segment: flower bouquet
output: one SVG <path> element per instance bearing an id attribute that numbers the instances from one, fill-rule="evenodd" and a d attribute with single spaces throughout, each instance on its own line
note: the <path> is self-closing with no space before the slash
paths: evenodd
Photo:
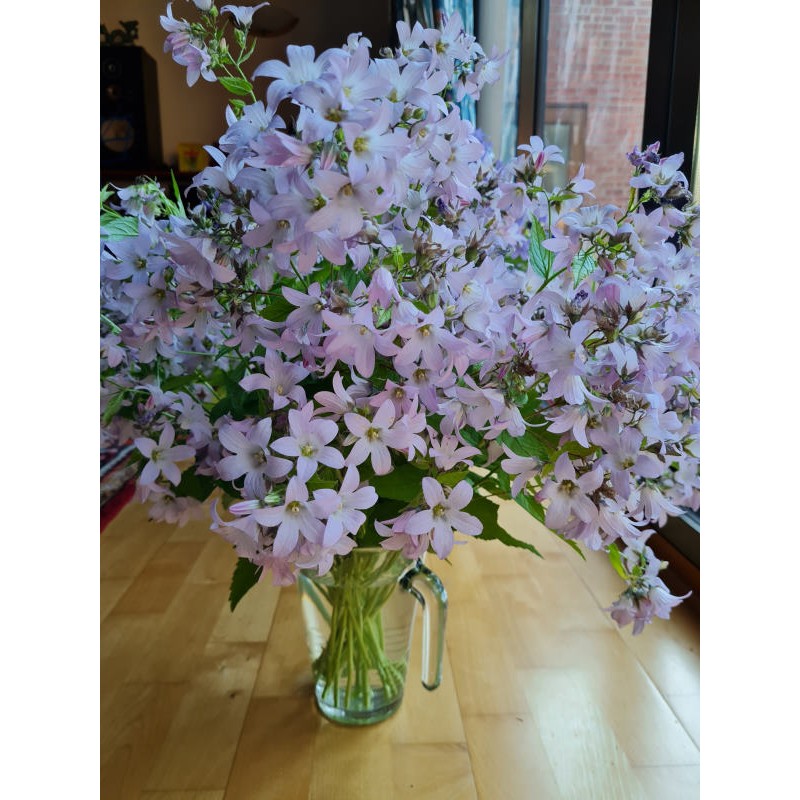
<path id="1" fill-rule="evenodd" d="M 425 603 L 432 651 L 426 659 L 425 685 L 436 686 L 446 604 L 443 588 L 421 559 L 430 550 L 442 560 L 467 539 L 494 539 L 539 555 L 522 533 L 501 528 L 496 499 L 514 501 L 571 547 L 605 551 L 625 586 L 608 611 L 638 634 L 654 616 L 666 618 L 678 600 L 657 576 L 661 566 L 646 543 L 655 525 L 699 503 L 698 284 L 699 208 L 691 201 L 679 156 L 661 157 L 657 145 L 631 152 L 630 200 L 626 208 L 597 204 L 583 168 L 564 186 L 548 187 L 548 163 L 564 161 L 558 150 L 534 136 L 511 163 L 498 163 L 488 142 L 460 115 L 458 102 L 497 77 L 500 57 L 488 57 L 454 14 L 440 30 L 398 23 L 399 48 L 371 57 L 369 41 L 354 33 L 343 46 L 317 55 L 312 47 L 287 47 L 288 63 L 267 60 L 248 78 L 241 66 L 252 53 L 247 32 L 255 9 L 198 2 L 199 23 L 163 15 L 167 50 L 187 71 L 187 81 L 218 80 L 230 94 L 226 133 L 208 151 L 215 163 L 193 178 L 192 204 L 148 179 L 101 197 L 102 408 L 104 426 L 135 440 L 141 466 L 137 490 L 154 519 L 182 523 L 210 507 L 211 529 L 232 544 L 239 556 L 231 587 L 231 607 L 267 572 L 277 584 L 300 583 L 309 630 L 318 705 L 331 718 L 362 724 L 390 714 L 401 698 L 414 598 Z"/>

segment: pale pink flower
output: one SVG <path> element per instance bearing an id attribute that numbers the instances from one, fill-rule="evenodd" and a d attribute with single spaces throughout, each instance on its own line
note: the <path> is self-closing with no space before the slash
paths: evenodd
<path id="1" fill-rule="evenodd" d="M 411 535 L 431 534 L 433 547 L 439 558 L 446 558 L 454 544 L 454 529 L 466 535 L 477 536 L 482 532 L 483 526 L 478 518 L 461 510 L 471 502 L 473 495 L 472 486 L 465 480 L 460 481 L 451 491 L 449 497 L 445 496 L 444 489 L 438 481 L 426 476 L 422 481 L 423 492 L 428 508 L 415 513 L 405 525 L 405 532 Z"/>
<path id="2" fill-rule="evenodd" d="M 407 510 L 397 517 L 381 521 L 375 521 L 375 529 L 385 540 L 380 544 L 384 549 L 396 551 L 401 550 L 407 559 L 420 559 L 428 549 L 430 538 L 429 532 L 418 535 L 412 535 L 406 532 L 406 523 L 416 513 L 412 510 Z"/>
<path id="3" fill-rule="evenodd" d="M 272 447 L 276 452 L 296 458 L 296 475 L 305 483 L 317 470 L 320 463 L 335 469 L 344 468 L 344 458 L 340 451 L 327 445 L 338 435 L 339 428 L 334 421 L 327 419 L 313 419 L 314 410 L 313 403 L 309 402 L 299 410 L 289 410 L 288 415 L 290 435 L 274 441 Z"/>
<path id="4" fill-rule="evenodd" d="M 370 377 L 374 370 L 376 351 L 383 355 L 392 356 L 399 350 L 391 341 L 391 336 L 376 329 L 374 325 L 371 307 L 365 305 L 356 309 L 352 316 L 336 314 L 327 310 L 322 311 L 322 318 L 331 330 L 325 334 L 324 351 L 330 361 L 340 360 L 355 367 L 363 377 Z"/>
<path id="5" fill-rule="evenodd" d="M 273 406 L 276 410 L 287 406 L 292 399 L 299 405 L 305 404 L 306 398 L 304 389 L 298 384 L 311 373 L 299 364 L 291 362 L 284 362 L 276 351 L 268 350 L 264 358 L 264 366 L 265 374 L 253 374 L 245 376 L 240 382 L 240 386 L 249 392 L 258 389 L 264 389 L 268 391 L 273 401 Z"/>
<path id="6" fill-rule="evenodd" d="M 439 442 L 436 437 L 434 428 L 428 426 L 428 433 L 431 444 L 429 450 L 429 455 L 434 457 L 435 463 L 438 469 L 447 471 L 451 470 L 458 464 L 462 463 L 469 467 L 473 466 L 470 456 L 479 455 L 481 451 L 476 447 L 464 444 L 455 436 L 443 434 Z"/>
<path id="7" fill-rule="evenodd" d="M 344 417 L 346 426 L 356 440 L 345 462 L 348 466 L 360 464 L 370 457 L 373 469 L 377 475 L 387 474 L 391 469 L 391 458 L 389 448 L 404 450 L 408 448 L 411 440 L 411 434 L 406 430 L 395 427 L 395 410 L 391 400 L 386 400 L 380 407 L 372 420 L 355 413 L 347 413 Z"/>
<path id="8" fill-rule="evenodd" d="M 273 480 L 282 478 L 291 470 L 291 461 L 271 455 L 268 446 L 272 431 L 272 419 L 266 418 L 255 424 L 246 436 L 232 424 L 221 426 L 218 436 L 220 442 L 232 455 L 222 458 L 217 465 L 219 476 L 226 481 L 232 481 L 245 475 L 244 487 L 248 496 L 256 498 L 263 496 L 266 490 L 264 478 L 268 477 Z"/>
<path id="9" fill-rule="evenodd" d="M 459 344 L 455 336 L 444 327 L 445 320 L 443 310 L 438 307 L 412 325 L 401 325 L 396 329 L 400 336 L 407 340 L 395 358 L 395 363 L 398 367 L 405 366 L 415 363 L 421 358 L 421 365 L 436 372 L 442 371 L 445 361 L 443 352 Z"/>
<path id="10" fill-rule="evenodd" d="M 565 526 L 573 515 L 585 522 L 592 522 L 597 515 L 597 509 L 594 503 L 587 495 L 597 489 L 603 483 L 603 468 L 598 467 L 578 478 L 568 453 L 563 453 L 556 461 L 554 469 L 555 481 L 547 480 L 535 498 L 540 501 L 546 499 L 550 501 L 546 511 L 545 524 L 553 530 L 559 530 Z"/>
<path id="11" fill-rule="evenodd" d="M 314 498 L 321 512 L 327 519 L 322 545 L 326 547 L 332 546 L 346 533 L 356 534 L 367 519 L 362 509 L 370 508 L 378 502 L 378 496 L 374 488 L 370 486 L 359 488 L 360 478 L 358 471 L 355 466 L 349 466 L 338 493 L 332 489 L 320 489 L 314 491 Z"/>
<path id="12" fill-rule="evenodd" d="M 525 487 L 532 477 L 539 474 L 542 466 L 538 459 L 531 457 L 521 457 L 516 454 L 504 444 L 502 446 L 505 453 L 508 457 L 501 462 L 501 467 L 507 474 L 515 476 L 511 488 L 512 497 L 516 497 Z"/>
<path id="13" fill-rule="evenodd" d="M 296 476 L 291 478 L 287 486 L 284 505 L 277 507 L 257 508 L 253 510 L 251 515 L 259 524 L 272 528 L 277 527 L 273 549 L 273 555 L 280 558 L 286 558 L 296 547 L 301 538 L 319 544 L 322 540 L 324 528 L 320 518 L 324 517 L 314 501 L 310 502 L 307 485 Z M 235 513 L 233 505 L 230 510 Z"/>
<path id="14" fill-rule="evenodd" d="M 158 444 L 151 439 L 143 437 L 135 439 L 134 443 L 141 453 L 149 459 L 142 471 L 139 479 L 142 484 L 153 484 L 161 474 L 174 485 L 178 485 L 181 480 L 181 471 L 175 462 L 186 460 L 193 457 L 195 453 L 195 449 L 187 445 L 178 445 L 173 447 L 175 433 L 171 423 L 166 423 L 161 433 Z"/>
<path id="15" fill-rule="evenodd" d="M 322 391 L 315 393 L 314 398 L 320 407 L 316 413 L 329 413 L 339 416 L 356 410 L 357 401 L 368 395 L 371 390 L 369 384 L 356 376 L 351 376 L 354 382 L 345 390 L 340 372 L 335 372 L 333 378 L 333 384 L 334 392 Z"/>

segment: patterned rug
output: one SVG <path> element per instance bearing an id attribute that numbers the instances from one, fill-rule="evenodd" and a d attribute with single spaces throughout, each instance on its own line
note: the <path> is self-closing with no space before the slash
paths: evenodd
<path id="1" fill-rule="evenodd" d="M 135 449 L 133 444 L 129 441 L 124 443 L 101 448 L 100 457 L 100 510 L 101 532 L 119 511 L 133 496 L 135 488 L 135 478 L 137 471 L 137 465 L 131 461 L 131 455 Z"/>

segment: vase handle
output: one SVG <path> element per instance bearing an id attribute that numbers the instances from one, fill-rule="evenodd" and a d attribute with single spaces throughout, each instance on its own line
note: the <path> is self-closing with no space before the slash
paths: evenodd
<path id="1" fill-rule="evenodd" d="M 423 610 L 422 675 L 422 685 L 429 690 L 435 690 L 441 683 L 447 609 L 447 594 L 439 578 L 419 560 L 400 580 L 401 588 L 412 595 L 421 605 Z"/>

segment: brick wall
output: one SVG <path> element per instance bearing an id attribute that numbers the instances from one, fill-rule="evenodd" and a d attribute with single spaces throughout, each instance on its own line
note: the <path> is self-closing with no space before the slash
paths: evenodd
<path id="1" fill-rule="evenodd" d="M 546 101 L 548 105 L 586 104 L 586 117 L 583 159 L 588 176 L 597 183 L 595 193 L 601 203 L 611 202 L 620 205 L 627 203 L 629 170 L 625 155 L 634 145 L 641 145 L 652 0 L 550 0 Z M 547 115 L 548 120 L 557 120 L 576 113 L 551 108 Z M 580 156 L 578 162 L 570 165 L 570 177 L 580 162 Z"/>

